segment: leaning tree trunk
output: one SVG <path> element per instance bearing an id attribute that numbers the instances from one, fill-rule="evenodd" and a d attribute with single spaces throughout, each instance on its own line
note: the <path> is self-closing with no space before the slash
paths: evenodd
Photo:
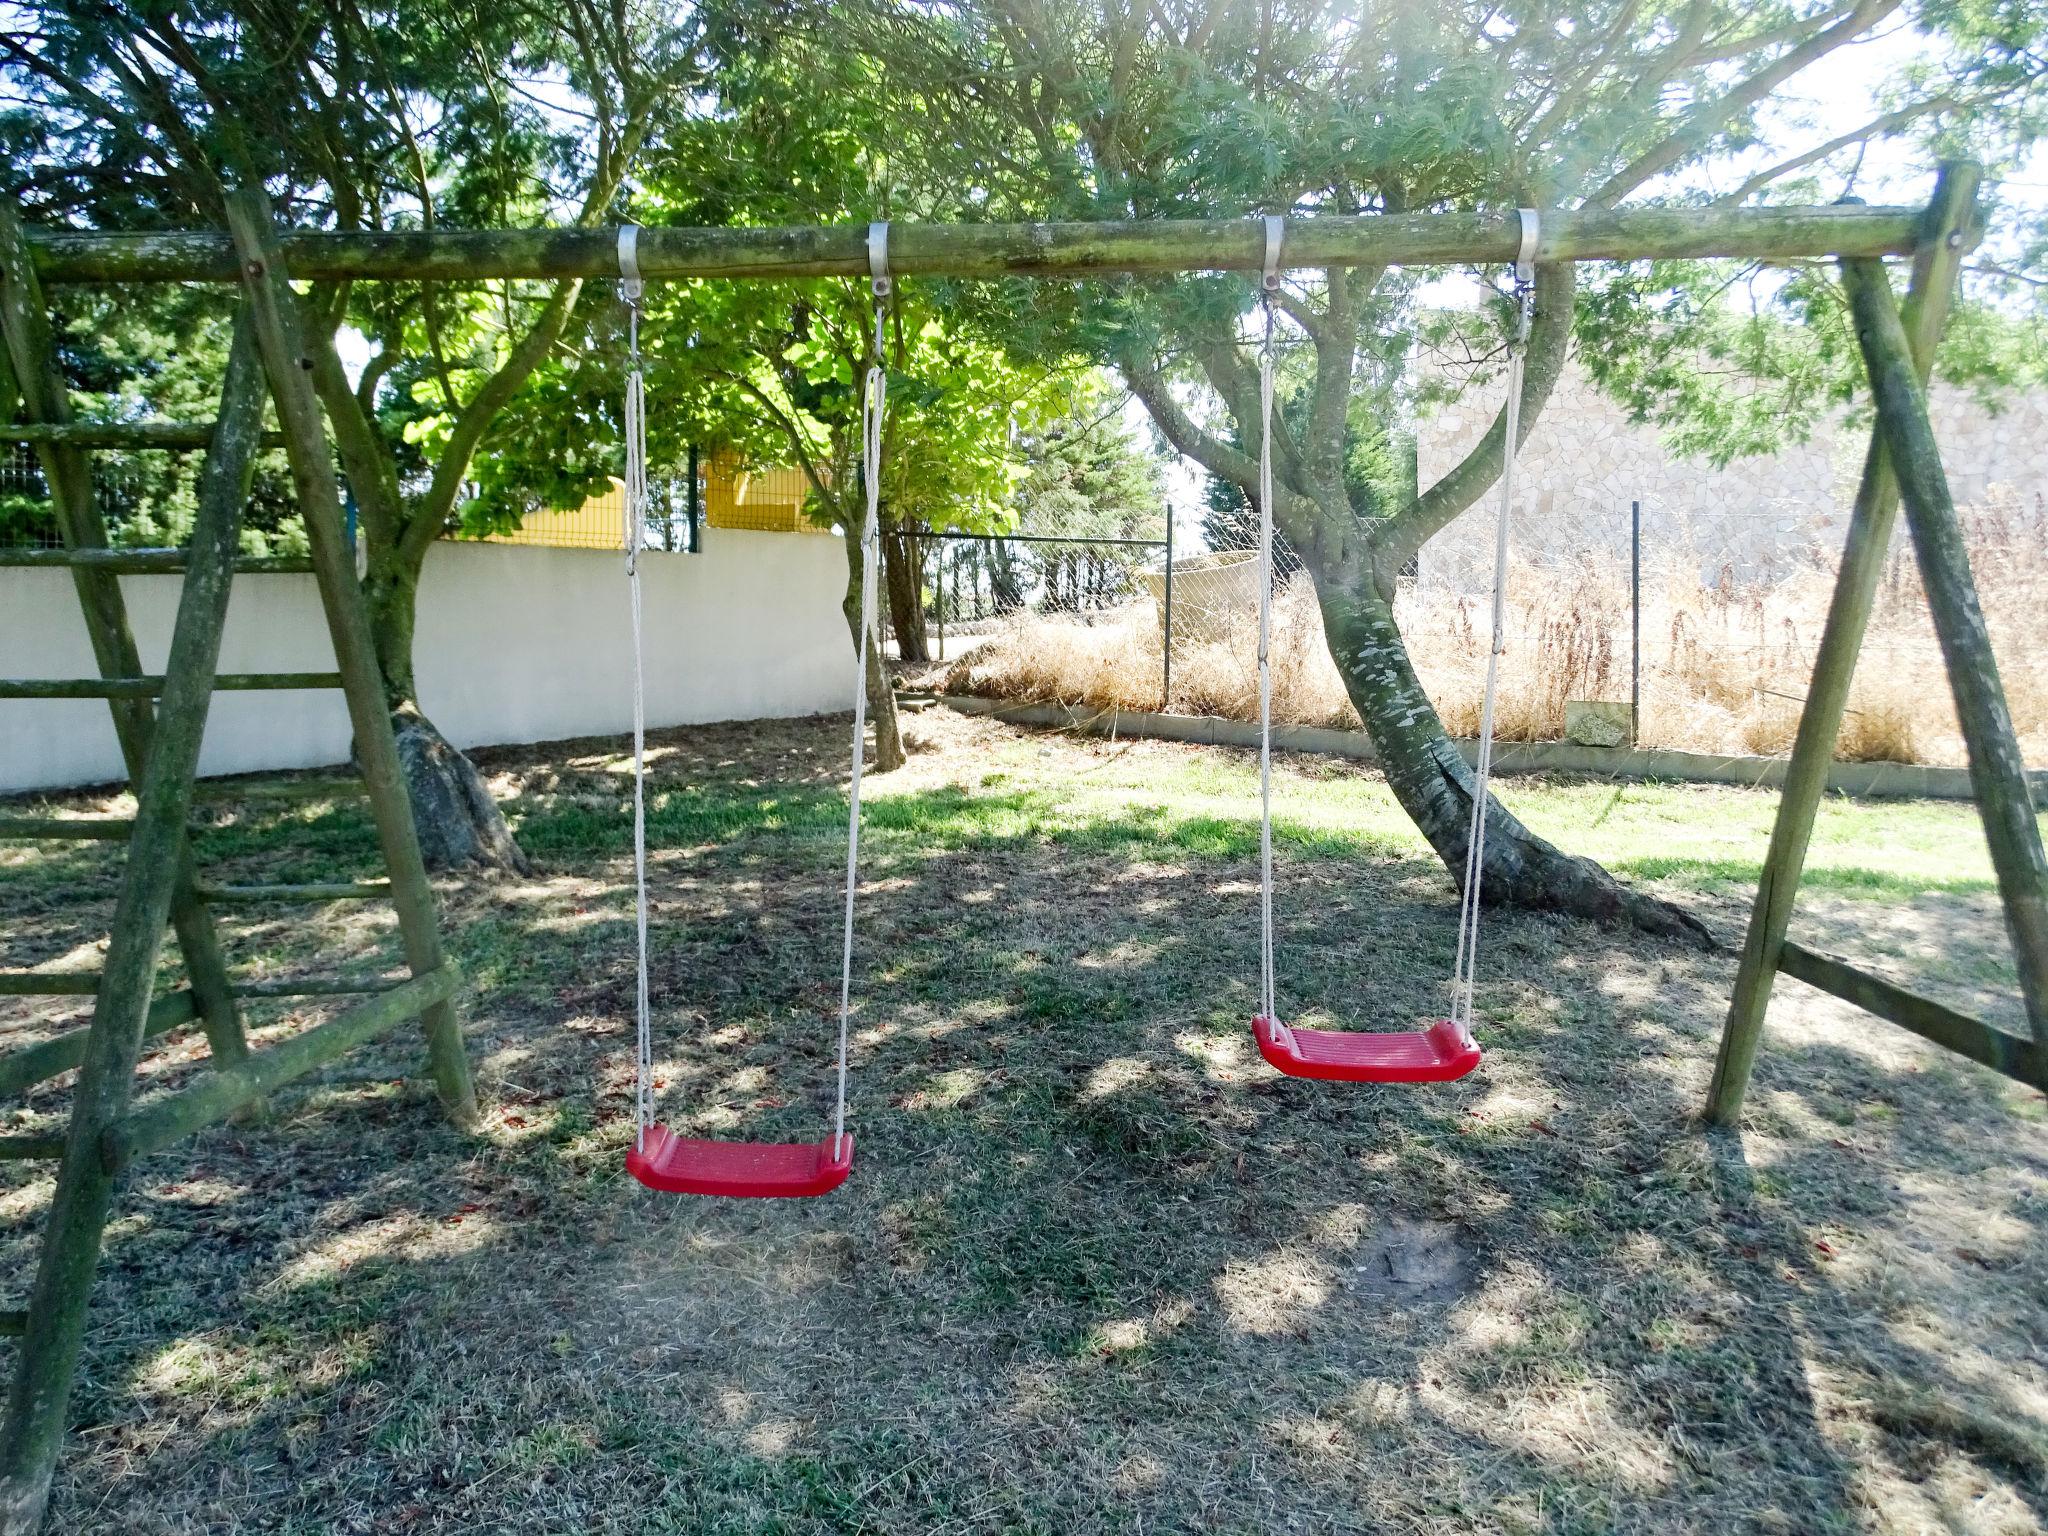
<path id="1" fill-rule="evenodd" d="M 900 733 L 892 683 L 885 666 L 879 634 L 871 629 L 868 636 L 866 678 L 868 713 L 876 738 L 875 772 L 887 772 L 902 767 L 907 758 Z M 861 580 L 864 561 L 858 532 L 850 520 L 843 522 L 849 576 L 841 607 L 856 649 L 860 643 Z"/>
<path id="2" fill-rule="evenodd" d="M 924 615 L 921 548 L 915 533 L 892 527 L 882 532 L 883 584 L 901 661 L 923 664 L 931 660 Z"/>
<path id="3" fill-rule="evenodd" d="M 1442 724 L 1415 672 L 1389 602 L 1367 571 L 1312 571 L 1329 649 L 1353 704 L 1370 736 L 1391 790 L 1457 882 L 1463 882 L 1476 777 Z M 1533 833 L 1489 795 L 1482 877 L 1483 901 L 1625 923 L 1646 932 L 1677 935 L 1708 945 L 1714 942 L 1703 924 L 1671 903 L 1626 888 L 1593 860 L 1567 854 Z"/>
<path id="4" fill-rule="evenodd" d="M 374 642 L 383 675 L 399 757 L 425 863 L 433 870 L 476 869 L 532 874 L 533 868 L 474 764 L 441 734 L 417 704 L 412 657 L 417 605 L 418 575 L 373 570 L 364 583 Z"/>

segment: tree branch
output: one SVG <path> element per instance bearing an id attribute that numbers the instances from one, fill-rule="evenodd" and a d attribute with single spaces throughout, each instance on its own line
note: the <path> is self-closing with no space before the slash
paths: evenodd
<path id="1" fill-rule="evenodd" d="M 1588 200 L 1595 205 L 1608 206 L 1657 175 L 1676 166 L 1722 131 L 1730 118 L 1767 97 L 1778 86 L 1816 60 L 1851 41 L 1901 6 L 1903 0 L 1861 0 L 1847 17 L 1784 54 L 1720 96 L 1686 113 L 1675 131 L 1615 174 Z"/>
<path id="2" fill-rule="evenodd" d="M 1464 459 L 1407 507 L 1376 525 L 1372 540 L 1377 563 L 1382 570 L 1399 568 L 1417 553 L 1425 542 L 1475 503 L 1498 478 L 1504 463 L 1505 405 L 1484 435 Z M 1560 376 L 1569 351 L 1577 271 L 1570 262 L 1538 267 L 1535 323 L 1525 359 L 1519 423 L 1521 442 L 1526 442 Z"/>
<path id="3" fill-rule="evenodd" d="M 1943 95 L 1880 116 L 1854 130 L 1840 135 L 1801 154 L 1778 163 L 1749 177 L 1735 191 L 1715 200 L 1718 206 L 1731 206 L 1740 204 L 1781 177 L 1828 158 L 1843 149 L 1871 139 L 1888 136 L 1923 117 L 1953 110 L 1961 104 L 1954 97 Z"/>
<path id="4" fill-rule="evenodd" d="M 1143 404 L 1165 438 L 1177 451 L 1249 495 L 1255 494 L 1258 480 L 1258 460 L 1198 426 L 1175 399 L 1162 373 L 1131 360 L 1119 360 L 1118 369 L 1132 393 Z"/>

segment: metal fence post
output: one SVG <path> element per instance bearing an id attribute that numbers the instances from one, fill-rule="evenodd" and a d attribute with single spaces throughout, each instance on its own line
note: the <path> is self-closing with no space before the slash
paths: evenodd
<path id="1" fill-rule="evenodd" d="M 700 471 L 698 446 L 693 443 L 688 449 L 688 491 L 686 501 L 687 528 L 688 532 L 686 548 L 691 554 L 701 553 L 699 533 L 700 497 Z"/>
<path id="2" fill-rule="evenodd" d="M 1632 500 L 1631 507 L 1631 706 L 1629 739 L 1631 750 L 1639 744 L 1641 689 L 1641 500 Z"/>
<path id="3" fill-rule="evenodd" d="M 1174 564 L 1174 517 L 1169 507 L 1165 533 L 1164 622 L 1162 648 L 1162 712 L 1170 710 L 1171 696 L 1171 671 L 1173 636 Z"/>

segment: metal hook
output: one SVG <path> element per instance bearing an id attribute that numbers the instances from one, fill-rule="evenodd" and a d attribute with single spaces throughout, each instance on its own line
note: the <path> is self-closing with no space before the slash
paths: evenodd
<path id="1" fill-rule="evenodd" d="M 870 224 L 867 245 L 872 293 L 877 300 L 888 297 L 893 287 L 888 258 L 889 221 L 875 221 Z"/>
<path id="2" fill-rule="evenodd" d="M 640 228 L 637 224 L 628 224 L 621 227 L 618 234 L 617 253 L 621 276 L 621 294 L 627 302 L 637 307 L 644 293 L 644 283 L 638 261 L 637 247 Z"/>

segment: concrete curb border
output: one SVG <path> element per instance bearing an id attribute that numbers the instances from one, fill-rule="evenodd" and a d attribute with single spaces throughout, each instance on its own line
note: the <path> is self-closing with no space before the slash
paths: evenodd
<path id="1" fill-rule="evenodd" d="M 1499 743 L 1494 752 L 1494 771 L 1507 774 L 1559 773 L 1622 781 L 1647 780 L 1780 788 L 1788 763 L 1780 757 L 1722 756 L 1663 749 L 1590 748 L 1567 742 Z M 1255 748 L 1259 742 L 1256 724 L 1236 720 L 1005 701 L 943 694 L 936 701 L 962 714 L 989 716 L 1013 724 L 1055 728 L 1088 734 Z M 1974 797 L 1967 769 L 1896 763 L 1835 763 L 1829 771 L 1828 791 L 1855 798 L 1920 798 L 1970 800 Z M 1370 738 L 1361 732 L 1283 724 L 1273 729 L 1273 744 L 1277 750 L 1338 756 L 1366 763 L 1377 760 Z M 2048 806 L 2048 771 L 2029 772 L 2037 806 Z M 1469 761 L 1475 755 L 1476 743 L 1458 743 Z"/>

